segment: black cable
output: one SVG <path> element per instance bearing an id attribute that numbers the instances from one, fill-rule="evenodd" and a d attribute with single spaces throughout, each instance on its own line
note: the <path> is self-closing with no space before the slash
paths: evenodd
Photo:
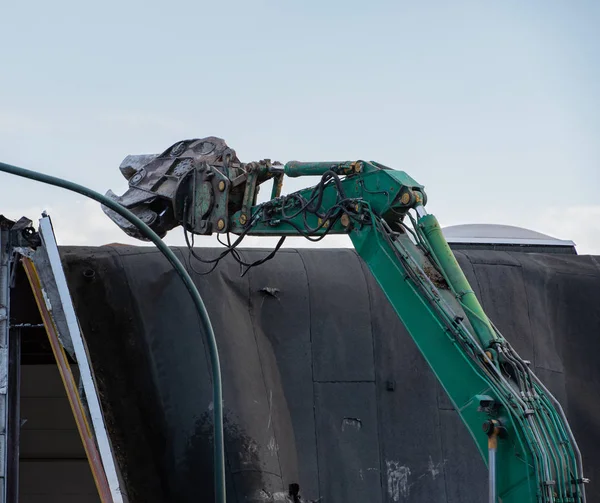
<path id="1" fill-rule="evenodd" d="M 309 206 L 314 200 L 317 196 L 317 193 L 314 191 L 318 188 L 315 187 L 311 196 L 308 200 L 304 199 L 300 194 L 296 193 L 291 194 L 285 197 L 285 202 L 281 209 L 282 216 L 285 218 L 294 218 L 303 212 L 307 210 Z M 295 199 L 299 201 L 301 205 L 300 209 L 296 213 L 292 215 L 285 215 L 285 203 L 290 199 Z"/>
<path id="2" fill-rule="evenodd" d="M 293 221 L 284 222 L 291 226 L 299 232 L 301 236 L 308 240 L 312 242 L 317 242 L 321 240 L 328 235 L 331 230 L 333 225 L 329 226 L 325 231 L 325 232 L 318 237 L 313 239 L 310 234 L 306 233 L 306 230 L 301 228 L 297 223 Z M 337 222 L 337 218 L 334 222 Z"/>
<path id="3" fill-rule="evenodd" d="M 330 231 L 331 227 L 336 223 L 342 211 L 347 210 L 344 206 L 345 203 L 352 201 L 352 199 L 346 197 L 344 188 L 338 175 L 332 171 L 328 171 L 322 175 L 321 179 L 318 185 L 313 188 L 310 198 L 306 200 L 296 193 L 289 195 L 288 199 L 295 199 L 301 201 L 301 208 L 292 215 L 285 215 L 285 208 L 287 201 L 284 201 L 280 211 L 282 216 L 263 221 L 267 224 L 275 219 L 279 223 L 286 223 L 293 227 L 304 237 L 312 242 L 319 241 L 325 237 Z M 325 214 L 319 212 L 323 198 L 324 190 L 331 180 L 335 183 L 337 190 L 336 204 L 330 208 Z M 307 221 L 307 213 L 315 215 L 321 219 L 321 223 L 315 228 L 310 227 Z M 298 226 L 292 219 L 302 213 L 303 215 L 304 230 Z M 316 233 L 329 223 L 330 224 L 327 231 L 317 239 L 309 237 Z M 333 219 L 333 223 L 329 220 Z"/>
<path id="4" fill-rule="evenodd" d="M 286 223 L 293 227 L 301 236 L 312 242 L 318 242 L 328 235 L 332 228 L 339 219 L 345 209 L 343 205 L 353 200 L 346 197 L 344 188 L 338 175 L 331 170 L 322 175 L 320 182 L 314 187 L 308 200 L 304 199 L 300 194 L 296 193 L 287 196 L 279 210 L 282 216 L 277 218 L 263 218 L 260 222 L 267 225 L 275 220 L 279 223 Z M 196 274 L 206 275 L 214 271 L 220 261 L 229 254 L 240 265 L 241 277 L 245 276 L 251 268 L 263 264 L 274 257 L 285 241 L 286 236 L 282 236 L 273 250 L 266 256 L 252 263 L 245 262 L 241 257 L 236 248 L 250 231 L 259 222 L 258 217 L 260 210 L 263 216 L 271 210 L 274 205 L 269 202 L 261 206 L 246 227 L 232 245 L 228 231 L 226 244 L 217 236 L 217 241 L 227 249 L 213 259 L 204 259 L 194 251 L 194 233 L 190 231 L 191 237 L 191 242 L 184 224 L 184 235 L 190 258 L 190 267 Z M 333 182 L 337 187 L 336 204 L 329 208 L 326 213 L 320 213 L 319 209 L 322 205 L 324 190 Z M 290 200 L 300 202 L 300 208 L 292 215 L 285 215 L 285 207 Z M 192 257 L 200 262 L 213 265 L 207 272 L 197 271 L 192 264 Z M 321 223 L 315 228 L 310 227 L 306 219 L 307 214 L 312 214 L 321 219 Z M 303 215 L 304 229 L 292 220 L 300 214 Z M 183 219 L 186 223 L 188 215 L 188 207 L 185 203 Z M 325 231 L 317 239 L 312 236 L 328 225 Z"/>
<path id="5" fill-rule="evenodd" d="M 243 231 L 232 245 L 230 239 L 230 234 L 227 233 L 228 244 L 221 242 L 217 234 L 217 241 L 226 247 L 225 251 L 219 254 L 217 258 L 208 260 L 201 257 L 193 250 L 194 242 L 194 233 L 191 231 L 191 243 L 187 231 L 184 226 L 184 235 L 188 249 L 189 255 L 202 263 L 213 264 L 211 268 L 206 272 L 202 272 L 195 269 L 190 258 L 190 267 L 197 275 L 206 275 L 215 270 L 221 260 L 229 254 L 240 264 L 242 278 L 252 267 L 260 265 L 273 258 L 285 241 L 285 236 L 281 237 L 275 248 L 267 256 L 252 263 L 247 263 L 242 260 L 236 248 L 243 240 L 253 226 L 257 224 L 255 220 Z M 187 210 L 184 206 L 184 214 Z M 185 214 L 184 220 L 188 217 Z M 246 267 L 245 271 L 242 267 Z"/>
<path id="6" fill-rule="evenodd" d="M 197 254 L 192 248 L 194 244 L 191 244 L 187 234 L 187 230 L 184 229 L 184 236 L 189 250 L 192 256 L 197 260 L 204 263 L 211 264 L 219 261 L 232 251 L 229 249 L 221 253 L 217 258 L 208 260 L 204 259 Z M 233 249 L 240 244 L 250 228 L 247 228 L 240 234 L 238 238 L 231 247 Z M 191 233 L 193 237 L 195 233 Z"/>
<path id="7" fill-rule="evenodd" d="M 286 236 L 282 236 L 273 250 L 265 257 L 247 265 L 241 261 L 237 261 L 242 265 L 246 265 L 246 268 L 241 275 L 242 277 L 246 275 L 251 268 L 262 264 L 272 259 L 283 244 L 285 242 Z"/>
<path id="8" fill-rule="evenodd" d="M 330 170 L 323 174 L 319 183 L 312 191 L 318 190 L 318 195 L 317 204 L 314 205 L 314 207 L 308 206 L 306 209 L 312 213 L 316 213 L 322 204 L 322 200 L 324 192 L 324 187 L 325 183 L 332 179 L 336 185 L 336 187 L 338 190 L 338 198 L 346 199 L 346 195 L 339 176 L 335 173 Z"/>
<path id="9" fill-rule="evenodd" d="M 281 209 L 281 214 L 284 219 L 289 219 L 294 218 L 300 214 L 307 211 L 320 217 L 324 216 L 317 211 L 322 206 L 322 201 L 324 190 L 330 183 L 333 180 L 338 190 L 338 201 L 341 195 L 342 199 L 346 199 L 345 191 L 338 175 L 332 171 L 327 171 L 322 176 L 318 184 L 314 187 L 308 200 L 305 199 L 296 192 L 285 197 L 286 200 Z M 295 199 L 300 201 L 301 205 L 300 209 L 296 211 L 293 215 L 285 215 L 285 205 L 289 199 Z M 318 196 L 316 204 L 313 204 Z"/>
<path id="10" fill-rule="evenodd" d="M 311 204 L 320 193 L 325 189 L 329 182 L 327 182 L 321 185 L 321 183 L 314 187 L 312 192 L 310 198 L 307 200 L 297 193 L 293 193 L 287 196 L 285 196 L 286 200 L 284 204 L 281 209 L 282 217 L 290 219 L 295 217 L 304 212 L 308 211 L 319 216 L 318 212 L 310 209 Z M 287 199 L 294 199 L 298 200 L 301 204 L 301 208 L 292 215 L 285 215 L 285 203 L 287 203 Z M 321 201 L 317 208 L 320 207 L 322 200 L 322 195 L 321 197 Z M 317 192 L 318 189 L 320 192 Z"/>
<path id="11" fill-rule="evenodd" d="M 344 210 L 343 204 L 352 200 L 350 199 L 345 199 L 340 201 L 330 208 L 326 214 L 320 216 L 321 220 L 321 224 L 319 224 L 315 229 L 309 226 L 306 220 L 306 213 L 304 213 L 303 218 L 306 229 L 308 233 L 313 234 L 317 232 L 325 225 L 326 225 L 328 220 L 332 218 L 336 221 L 342 215 L 336 214 L 334 218 L 332 214 L 333 214 L 335 210 L 339 210 L 338 213 Z"/>
<path id="12" fill-rule="evenodd" d="M 226 233 L 227 239 L 227 243 L 224 243 L 221 239 L 219 234 L 217 234 L 217 241 L 223 246 L 227 248 L 232 246 L 231 245 L 230 234 L 229 232 Z M 237 249 L 232 249 L 231 254 L 234 258 L 238 263 L 241 259 L 241 257 Z"/>

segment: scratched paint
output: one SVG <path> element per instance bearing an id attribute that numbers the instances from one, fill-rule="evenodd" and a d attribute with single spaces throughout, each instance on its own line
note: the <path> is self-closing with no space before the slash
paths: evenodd
<path id="1" fill-rule="evenodd" d="M 253 440 L 248 439 L 248 440 L 238 454 L 239 458 L 241 464 L 246 465 L 254 465 L 258 456 L 259 451 L 258 446 Z"/>
<path id="2" fill-rule="evenodd" d="M 444 460 L 436 464 L 431 456 L 429 456 L 427 468 L 423 473 L 415 477 L 408 466 L 402 465 L 397 461 L 391 460 L 386 461 L 387 471 L 387 484 L 388 494 L 394 502 L 400 501 L 400 497 L 407 499 L 410 495 L 411 488 L 420 482 L 424 478 L 429 476 L 434 480 L 440 475 L 447 460 Z"/>
<path id="3" fill-rule="evenodd" d="M 274 437 L 272 436 L 269 441 L 267 445 L 267 447 L 271 455 L 276 455 L 279 448 L 277 443 Z"/>
<path id="4" fill-rule="evenodd" d="M 435 465 L 431 456 L 429 456 L 428 469 L 428 471 L 431 475 L 433 480 L 435 480 L 440 473 L 443 466 L 445 462 L 445 460 Z"/>
<path id="5" fill-rule="evenodd" d="M 411 471 L 408 466 L 400 465 L 399 462 L 391 460 L 386 460 L 387 474 L 387 487 L 389 496 L 390 496 L 394 502 L 400 501 L 400 494 L 406 499 L 410 493 L 409 478 Z"/>
<path id="6" fill-rule="evenodd" d="M 360 419 L 356 418 L 351 418 L 347 417 L 342 420 L 342 432 L 349 430 L 359 431 L 362 427 L 362 422 Z"/>
<path id="7" fill-rule="evenodd" d="M 274 503 L 278 502 L 282 502 L 291 503 L 292 501 L 287 492 L 277 492 L 271 493 L 264 489 L 261 489 L 255 496 L 251 497 L 250 501 L 255 502 Z"/>

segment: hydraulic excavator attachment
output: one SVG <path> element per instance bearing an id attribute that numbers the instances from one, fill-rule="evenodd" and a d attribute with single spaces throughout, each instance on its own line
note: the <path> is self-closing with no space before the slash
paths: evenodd
<path id="1" fill-rule="evenodd" d="M 425 210 L 427 199 L 424 187 L 404 173 L 371 161 L 317 162 L 289 162 L 284 165 L 268 160 L 243 164 L 222 139 L 212 137 L 179 142 L 159 155 L 128 156 L 120 167 L 130 187 L 120 198 L 111 192 L 106 195 L 132 211 L 161 236 L 180 225 L 193 236 L 215 233 L 238 235 L 212 263 L 230 254 L 247 269 L 270 260 L 287 236 L 302 236 L 316 241 L 331 233 L 348 235 L 438 379 L 471 434 L 489 468 L 489 501 L 507 503 L 585 503 L 585 481 L 580 453 L 561 406 L 486 315 L 446 241 L 436 218 Z M 246 235 L 282 236 L 274 252 L 253 264 L 244 263 L 234 251 Z M 283 177 L 320 176 L 318 185 L 281 196 Z M 272 178 L 274 182 L 270 201 L 257 205 L 258 185 Z M 128 234 L 143 240 L 136 230 L 110 209 L 103 210 Z"/>

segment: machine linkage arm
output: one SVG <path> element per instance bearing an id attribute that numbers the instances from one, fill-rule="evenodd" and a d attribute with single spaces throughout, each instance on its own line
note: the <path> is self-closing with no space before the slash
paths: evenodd
<path id="1" fill-rule="evenodd" d="M 107 193 L 139 216 L 160 234 L 180 225 L 191 234 L 232 233 L 239 236 L 223 255 L 234 250 L 246 235 L 283 236 L 297 236 L 317 241 L 330 233 L 348 235 L 453 403 L 490 469 L 490 502 L 517 503 L 586 502 L 581 456 L 561 406 L 487 317 L 445 239 L 436 218 L 425 211 L 427 200 L 424 188 L 405 173 L 371 161 L 301 163 L 293 161 L 284 165 L 267 160 L 244 164 L 222 140 L 212 137 L 180 142 L 157 156 L 128 156 L 120 168 L 129 181 L 129 189 L 122 197 Z M 317 186 L 281 196 L 283 177 L 320 176 Z M 271 200 L 256 205 L 260 183 L 273 179 Z M 104 210 L 126 232 L 137 237 L 135 231 L 108 209 Z"/>

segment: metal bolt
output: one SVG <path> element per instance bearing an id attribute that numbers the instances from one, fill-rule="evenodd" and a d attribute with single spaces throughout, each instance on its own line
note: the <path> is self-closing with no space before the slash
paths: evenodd
<path id="1" fill-rule="evenodd" d="M 340 219 L 341 223 L 344 227 L 348 227 L 350 223 L 350 219 L 348 215 L 349 214 L 344 213 L 341 217 Z"/>
<path id="2" fill-rule="evenodd" d="M 171 152 L 171 156 L 178 156 L 184 152 L 186 146 L 184 142 L 180 142 L 174 146 Z"/>
<path id="3" fill-rule="evenodd" d="M 132 179 L 131 178 L 131 183 L 136 184 L 134 183 L 138 183 L 142 178 L 142 176 L 139 172 L 138 174 L 134 175 Z"/>
<path id="4" fill-rule="evenodd" d="M 219 180 L 218 187 L 219 191 L 223 192 L 225 189 L 226 184 L 225 183 L 222 179 L 220 182 Z"/>
<path id="5" fill-rule="evenodd" d="M 223 219 L 219 219 L 217 223 L 217 226 L 218 230 L 223 230 L 225 226 L 225 223 Z"/>
<path id="6" fill-rule="evenodd" d="M 241 225 L 245 225 L 247 221 L 247 216 L 245 214 L 241 214 L 239 218 L 239 221 Z"/>
<path id="7" fill-rule="evenodd" d="M 493 432 L 494 426 L 494 424 L 492 420 L 487 420 L 482 424 L 482 428 L 484 432 L 484 433 L 488 434 L 488 435 Z"/>

